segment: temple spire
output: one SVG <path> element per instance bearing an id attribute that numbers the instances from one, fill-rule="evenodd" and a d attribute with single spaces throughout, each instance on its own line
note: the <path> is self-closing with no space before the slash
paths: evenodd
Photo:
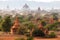
<path id="1" fill-rule="evenodd" d="M 6 9 L 9 10 L 9 5 L 7 5 Z"/>
<path id="2" fill-rule="evenodd" d="M 38 28 L 40 29 L 44 28 L 43 27 L 41 22 L 38 23 Z"/>
<path id="3" fill-rule="evenodd" d="M 25 10 L 30 10 L 29 6 L 25 3 L 25 4 L 22 9 Z"/>
<path id="4" fill-rule="evenodd" d="M 41 11 L 40 7 L 38 7 L 38 11 Z"/>
<path id="5" fill-rule="evenodd" d="M 14 34 L 16 34 L 17 31 L 20 26 L 20 24 L 17 16 L 16 18 L 13 25 L 11 29 L 11 33 Z"/>
<path id="6" fill-rule="evenodd" d="M 22 7 L 25 8 L 26 8 L 26 9 L 30 7 L 26 4 Z"/>

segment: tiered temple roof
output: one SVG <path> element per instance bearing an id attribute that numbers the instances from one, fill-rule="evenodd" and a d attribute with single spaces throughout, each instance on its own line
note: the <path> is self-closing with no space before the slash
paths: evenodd
<path id="1" fill-rule="evenodd" d="M 17 16 L 12 27 L 13 28 L 18 28 L 20 24 L 18 19 Z"/>
<path id="2" fill-rule="evenodd" d="M 13 25 L 11 29 L 11 34 L 16 34 L 17 31 L 20 26 L 20 24 L 17 16 L 16 18 Z"/>

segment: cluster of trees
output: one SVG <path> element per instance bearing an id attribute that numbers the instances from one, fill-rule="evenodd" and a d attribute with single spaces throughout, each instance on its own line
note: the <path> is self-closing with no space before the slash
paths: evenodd
<path id="1" fill-rule="evenodd" d="M 12 24 L 10 16 L 6 16 L 6 17 L 0 19 L 1 20 L 2 20 L 0 23 L 0 30 L 4 32 L 10 32 L 10 31 Z"/>
<path id="2" fill-rule="evenodd" d="M 31 31 L 33 31 L 32 34 L 33 36 L 41 36 L 41 37 L 44 37 L 45 35 L 44 32 L 39 29 L 38 29 L 38 26 L 37 23 L 36 24 L 32 23 L 31 19 L 34 19 L 35 20 L 36 18 L 31 15 L 29 15 L 25 17 L 24 16 L 18 16 L 20 23 L 21 23 L 21 25 L 17 32 L 18 34 L 21 34 L 21 35 L 27 35 L 30 36 Z M 0 30 L 4 32 L 10 32 L 11 27 L 13 25 L 12 23 L 14 22 L 12 21 L 14 18 L 11 17 L 11 16 L 6 16 L 3 18 L 0 15 Z M 56 20 L 53 24 L 47 24 L 47 22 L 44 20 L 43 19 L 38 19 L 39 21 L 38 22 L 41 22 L 41 24 L 42 24 L 43 28 L 45 28 L 48 29 L 50 32 L 51 30 L 56 31 L 57 30 L 57 25 L 59 25 L 60 24 L 60 22 L 57 21 L 58 20 L 58 18 L 56 14 L 52 14 L 53 15 L 53 19 Z M 34 31 L 33 30 L 34 30 Z"/>

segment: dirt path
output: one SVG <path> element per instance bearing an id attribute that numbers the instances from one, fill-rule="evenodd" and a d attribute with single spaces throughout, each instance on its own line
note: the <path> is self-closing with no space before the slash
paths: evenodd
<path id="1" fill-rule="evenodd" d="M 34 38 L 34 40 L 60 40 L 60 38 Z"/>
<path id="2" fill-rule="evenodd" d="M 16 38 L 12 37 L 1 37 L 0 40 L 14 40 Z M 60 40 L 60 38 L 57 38 L 49 39 L 43 38 L 45 39 L 39 38 L 40 39 L 34 38 L 34 40 Z"/>
<path id="3" fill-rule="evenodd" d="M 0 40 L 13 40 L 17 37 L 10 36 L 0 36 Z"/>
<path id="4" fill-rule="evenodd" d="M 0 40 L 14 40 L 19 37 L 24 37 L 22 36 L 13 36 L 9 35 L 11 36 L 0 36 Z M 35 36 L 34 40 L 60 40 L 60 38 L 36 38 Z"/>
<path id="5" fill-rule="evenodd" d="M 2 35 L 1 37 L 0 35 L 0 40 L 15 40 L 15 39 L 20 37 L 20 38 L 24 36 L 20 36 L 16 35 L 18 36 L 12 35 Z"/>

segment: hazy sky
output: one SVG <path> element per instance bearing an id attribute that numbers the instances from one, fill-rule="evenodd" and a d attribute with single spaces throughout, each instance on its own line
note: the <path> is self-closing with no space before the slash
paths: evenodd
<path id="1" fill-rule="evenodd" d="M 26 1 L 31 1 L 42 2 L 49 2 L 56 1 L 60 1 L 60 0 L 25 0 Z M 0 0 L 1 1 L 16 1 L 14 0 Z M 15 0 L 18 1 L 20 0 Z M 24 0 L 23 0 L 23 1 L 24 1 Z"/>
<path id="2" fill-rule="evenodd" d="M 37 8 L 37 7 L 40 7 L 44 9 L 46 9 L 46 8 L 53 8 L 54 7 L 54 8 L 60 8 L 60 6 L 59 5 L 60 5 L 60 0 L 0 0 L 0 9 L 6 9 L 7 5 L 9 5 L 10 9 L 15 9 L 16 8 L 16 9 L 21 9 L 24 4 L 27 3 L 30 6 L 30 8 Z M 58 2 L 57 2 L 58 1 Z M 59 4 L 59 5 L 58 5 Z"/>
<path id="3" fill-rule="evenodd" d="M 49 2 L 56 1 L 60 1 L 60 0 L 29 0 L 27 1 L 31 1 L 42 2 Z"/>

